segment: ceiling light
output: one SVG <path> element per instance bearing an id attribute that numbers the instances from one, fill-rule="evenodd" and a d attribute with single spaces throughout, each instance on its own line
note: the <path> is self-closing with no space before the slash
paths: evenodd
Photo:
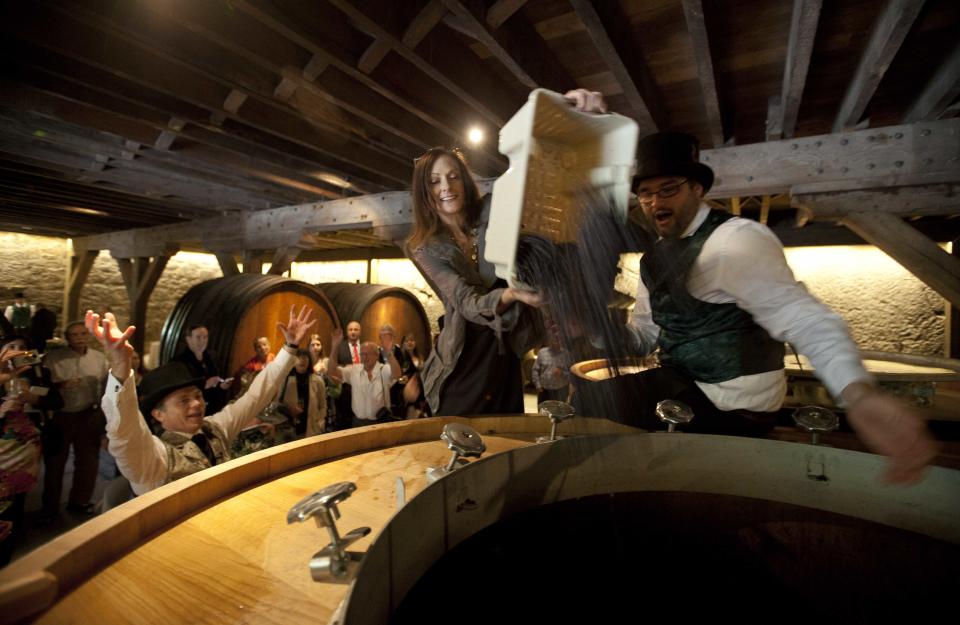
<path id="1" fill-rule="evenodd" d="M 472 127 L 468 133 L 468 139 L 470 143 L 474 145 L 478 145 L 482 142 L 484 138 L 484 134 L 482 130 L 478 127 Z"/>
<path id="2" fill-rule="evenodd" d="M 94 209 L 80 207 L 68 206 L 59 206 L 64 210 L 76 213 L 97 216 L 110 216 L 110 214 L 106 212 Z"/>

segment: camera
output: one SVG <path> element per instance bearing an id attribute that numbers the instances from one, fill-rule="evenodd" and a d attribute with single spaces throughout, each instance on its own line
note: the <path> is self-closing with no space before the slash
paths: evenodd
<path id="1" fill-rule="evenodd" d="M 15 369 L 25 366 L 39 365 L 42 361 L 42 357 L 37 350 L 31 350 L 24 354 L 19 355 L 12 358 L 12 367 Z"/>

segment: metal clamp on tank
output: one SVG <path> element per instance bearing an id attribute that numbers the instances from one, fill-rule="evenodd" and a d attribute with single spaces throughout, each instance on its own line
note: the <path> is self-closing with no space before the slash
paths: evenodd
<path id="1" fill-rule="evenodd" d="M 817 406 L 805 406 L 796 409 L 792 414 L 792 418 L 799 428 L 811 434 L 811 444 L 816 445 L 819 443 L 819 434 L 826 433 L 837 430 L 839 426 L 839 420 L 836 414 L 829 409 Z"/>
<path id="2" fill-rule="evenodd" d="M 537 443 L 551 442 L 563 437 L 557 435 L 557 430 L 560 423 L 577 415 L 574 408 L 570 403 L 556 400 L 547 400 L 538 405 L 539 414 L 548 417 L 551 422 L 551 429 L 549 437 L 545 436 L 541 436 L 536 438 Z"/>
<path id="3" fill-rule="evenodd" d="M 444 467 L 432 467 L 427 469 L 426 474 L 428 482 L 432 483 L 449 474 L 459 466 L 467 464 L 466 457 L 479 457 L 486 450 L 486 446 L 478 432 L 469 426 L 459 423 L 450 423 L 445 426 L 441 435 L 441 439 L 447 442 L 449 449 L 453 452 L 449 463 Z"/>
<path id="4" fill-rule="evenodd" d="M 676 400 L 661 400 L 656 407 L 656 413 L 660 420 L 668 424 L 667 432 L 675 432 L 677 425 L 689 423 L 693 419 L 694 414 L 691 408 L 684 403 Z"/>
<path id="5" fill-rule="evenodd" d="M 341 538 L 334 522 L 341 517 L 337 505 L 349 498 L 356 489 L 356 485 L 351 482 L 339 482 L 324 488 L 304 498 L 290 509 L 287 516 L 288 524 L 305 521 L 311 517 L 315 518 L 318 527 L 327 527 L 332 542 L 315 554 L 310 561 L 309 566 L 313 580 L 319 582 L 348 583 L 355 577 L 357 568 L 364 553 L 346 551 L 347 546 L 370 533 L 371 529 L 367 527 L 356 528 Z"/>

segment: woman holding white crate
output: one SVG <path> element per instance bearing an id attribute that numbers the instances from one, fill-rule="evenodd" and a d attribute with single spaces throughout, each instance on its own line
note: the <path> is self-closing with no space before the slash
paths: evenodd
<path id="1" fill-rule="evenodd" d="M 538 294 L 509 287 L 495 275 L 493 266 L 482 258 L 490 197 L 481 198 L 472 176 L 460 153 L 446 148 L 433 148 L 416 160 L 412 184 L 415 225 L 405 250 L 445 305 L 444 322 L 436 347 L 426 360 L 421 378 L 425 394 L 434 415 L 465 415 L 519 413 L 524 410 L 520 356 L 540 341 L 543 325 L 537 308 L 542 302 Z"/>

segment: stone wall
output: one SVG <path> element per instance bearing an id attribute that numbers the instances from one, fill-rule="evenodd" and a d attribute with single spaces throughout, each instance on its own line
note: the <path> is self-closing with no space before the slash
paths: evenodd
<path id="1" fill-rule="evenodd" d="M 0 304 L 4 308 L 13 302 L 13 293 L 17 290 L 23 290 L 29 303 L 35 304 L 42 303 L 48 308 L 56 312 L 59 320 L 61 315 L 66 268 L 67 245 L 64 239 L 12 233 L 0 233 L 0 299 Z"/>
<path id="2" fill-rule="evenodd" d="M 787 259 L 798 279 L 803 281 L 813 293 L 842 315 L 849 323 L 855 340 L 861 348 L 935 355 L 942 355 L 944 338 L 944 301 L 883 253 L 871 246 L 845 246 L 841 247 L 793 248 L 786 250 Z M 4 306 L 11 303 L 13 289 L 24 288 L 30 303 L 42 302 L 61 314 L 68 242 L 61 239 L 0 232 L 0 297 Z M 207 254 L 179 253 L 170 260 L 151 298 L 145 335 L 147 342 L 158 341 L 163 323 L 178 300 L 193 284 L 222 275 L 215 258 Z M 123 324 L 129 322 L 128 302 L 117 265 L 106 251 L 97 258 L 81 296 L 81 309 L 112 310 Z M 371 263 L 371 282 L 403 287 L 414 293 L 424 306 L 434 332 L 438 331 L 436 321 L 443 311 L 441 302 L 407 259 L 379 259 Z M 366 282 L 366 261 L 322 263 L 294 263 L 291 273 L 293 277 L 312 283 L 340 281 Z M 618 290 L 635 295 L 638 257 L 624 256 Z"/>

